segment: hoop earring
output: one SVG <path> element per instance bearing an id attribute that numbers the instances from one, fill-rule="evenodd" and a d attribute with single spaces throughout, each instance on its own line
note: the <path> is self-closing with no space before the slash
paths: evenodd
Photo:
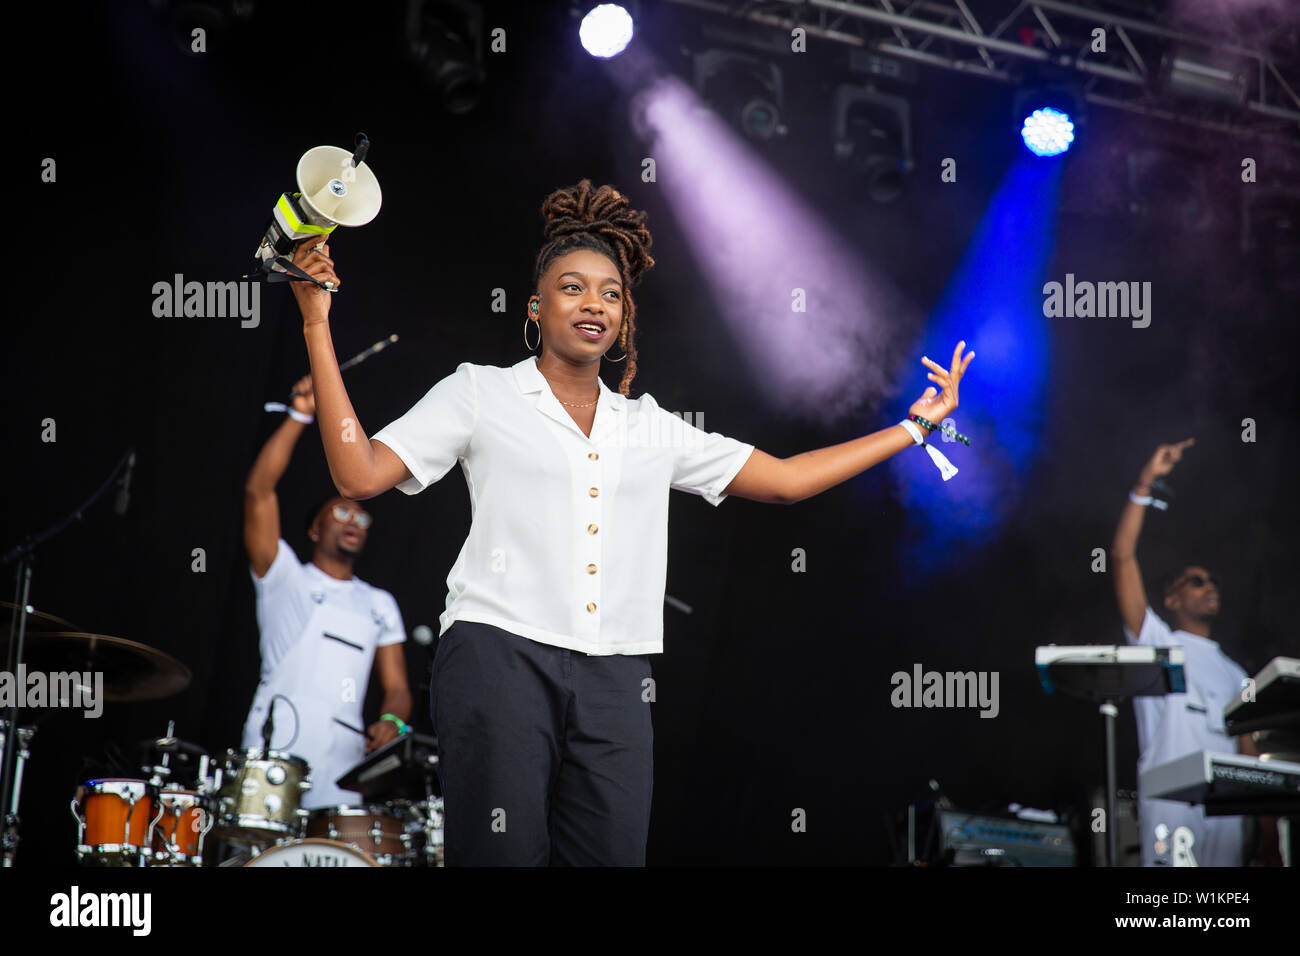
<path id="1" fill-rule="evenodd" d="M 535 350 L 541 345 L 541 336 L 539 323 L 526 317 L 524 331 L 524 338 L 525 344 L 530 352 Z M 527 340 L 527 329 L 529 325 L 538 325 L 539 336 L 537 345 L 530 345 Z"/>
<path id="2" fill-rule="evenodd" d="M 607 354 L 608 350 L 602 355 L 607 360 L 616 363 L 621 362 L 627 358 L 627 351 L 624 345 L 625 350 L 624 355 L 618 359 L 609 359 Z"/>

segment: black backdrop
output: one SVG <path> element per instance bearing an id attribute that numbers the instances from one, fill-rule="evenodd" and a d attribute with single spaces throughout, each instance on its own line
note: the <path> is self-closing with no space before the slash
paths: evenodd
<path id="1" fill-rule="evenodd" d="M 39 551 L 32 603 L 92 630 L 149 643 L 185 661 L 195 675 L 186 692 L 164 702 L 109 706 L 98 722 L 64 711 L 41 719 L 24 791 L 22 863 L 69 863 L 75 831 L 66 803 L 92 762 L 166 728 L 215 750 L 235 745 L 259 669 L 251 586 L 240 540 L 243 475 L 278 418 L 260 410 L 307 370 L 299 320 L 284 286 L 264 289 L 261 325 L 245 330 L 236 319 L 154 318 L 152 285 L 177 273 L 206 282 L 244 274 L 269 209 L 306 147 L 369 135 L 386 202 L 375 222 L 332 243 L 344 285 L 331 317 L 341 357 L 397 331 L 401 344 L 346 376 L 363 428 L 372 435 L 462 361 L 508 366 L 523 357 L 522 320 L 546 192 L 584 177 L 615 184 L 649 212 L 658 263 L 639 290 L 641 371 L 634 385 L 668 408 L 707 410 L 708 426 L 784 457 L 885 426 L 879 408 L 820 426 L 790 423 L 748 369 L 658 188 L 638 179 L 643 148 L 628 129 L 626 103 L 576 45 L 561 5 L 499 6 L 490 23 L 507 28 L 508 53 L 494 56 L 484 105 L 466 118 L 444 116 L 402 55 L 398 5 L 346 16 L 324 5 L 263 9 L 201 56 L 185 56 L 146 5 L 110 5 L 69 17 L 54 6 L 24 12 L 11 33 L 45 57 L 11 85 L 18 130 L 10 190 L 23 198 L 14 233 L 4 369 L 3 547 L 59 518 L 96 487 L 128 446 L 139 450 L 132 510 L 119 520 L 107 502 Z M 1295 455 L 1295 290 L 1278 287 L 1276 268 L 1239 254 L 1231 226 L 1189 237 L 1085 209 L 1078 187 L 1059 220 L 1054 274 L 1149 276 L 1162 297 L 1156 321 L 1140 335 L 1104 322 L 1053 325 L 1044 441 L 1009 522 L 954 573 L 933 579 L 918 599 L 899 586 L 920 572 L 900 562 L 908 521 L 883 467 L 792 508 L 673 495 L 667 591 L 694 609 L 665 608 L 665 654 L 655 660 L 656 785 L 650 863 L 887 863 L 885 816 L 924 794 L 931 777 L 962 807 L 1077 805 L 1102 774 L 1100 724 L 1091 707 L 1042 695 L 1031 661 L 1037 643 L 1122 641 L 1107 577 L 1089 572 L 1092 548 L 1107 547 L 1126 488 L 1155 444 L 1195 434 L 1199 442 L 1180 469 L 1177 508 L 1149 520 L 1141 554 L 1149 577 L 1185 555 L 1224 574 L 1223 646 L 1250 672 L 1297 645 Z M 913 187 L 902 204 L 875 207 L 829 169 L 828 149 L 810 142 L 780 169 L 794 187 L 925 314 L 935 304 L 1015 150 L 988 133 L 1003 121 L 1008 91 L 943 76 L 918 87 L 918 164 L 927 170 L 952 153 L 971 157 L 959 191 Z M 358 574 L 396 595 L 408 626 L 437 625 L 446 576 L 468 528 L 467 496 L 458 470 L 416 498 L 394 491 L 368 503 L 377 521 Z M 929 669 L 999 671 L 1002 712 L 990 721 L 972 711 L 892 709 L 888 675 L 920 661 Z M 298 515 L 330 487 L 319 437 L 309 428 L 280 487 L 286 537 L 307 557 Z M 425 651 L 407 643 L 418 729 L 428 730 Z M 1136 736 L 1129 707 L 1120 719 L 1120 783 L 1135 785 Z M 1012 371 L 976 362 L 964 388 Z M 1106 149 L 1080 147 L 1072 168 L 1106 163 Z M 661 35 L 671 37 L 679 9 L 657 5 Z M 1257 419 L 1259 442 L 1241 444 L 1240 420 Z M 793 808 L 808 811 L 807 833 L 790 832 Z M 807 551 L 807 573 L 790 572 L 793 547 Z M 505 315 L 489 310 L 495 287 L 509 293 Z M 192 549 L 206 549 L 207 572 L 191 572 Z M 40 182 L 44 158 L 57 161 L 57 182 Z M 57 442 L 40 440 L 45 418 L 56 420 Z M 995 421 L 966 429 L 994 441 Z M 907 390 L 926 385 L 918 367 Z"/>

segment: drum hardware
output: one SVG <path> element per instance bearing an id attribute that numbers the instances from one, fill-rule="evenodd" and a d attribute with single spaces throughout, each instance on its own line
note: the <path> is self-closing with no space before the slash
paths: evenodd
<path id="1" fill-rule="evenodd" d="M 20 839 L 19 832 L 20 822 L 18 814 L 20 803 L 25 762 L 30 758 L 30 743 L 35 731 L 34 727 L 20 727 L 14 737 L 17 744 L 14 767 L 14 781 L 12 802 L 5 812 L 0 814 L 0 866 L 11 867 Z M 0 719 L 0 761 L 4 760 L 4 752 L 10 739 L 9 725 L 7 721 Z"/>
<path id="2" fill-rule="evenodd" d="M 419 823 L 423 842 L 424 865 L 430 867 L 444 867 L 444 828 L 443 797 L 430 794 L 426 799 L 412 806 L 412 811 Z"/>
<path id="3" fill-rule="evenodd" d="M 39 629 L 50 622 L 29 607 L 34 558 L 39 547 L 85 515 L 107 492 L 122 474 L 124 492 L 136 458 L 135 449 L 130 449 L 118 462 L 111 473 L 91 496 L 60 519 L 39 532 L 26 535 L 21 542 L 0 555 L 0 563 L 14 564 L 15 604 L 11 609 L 11 623 L 5 638 L 5 672 L 18 675 L 21 667 L 34 662 L 25 655 L 25 644 L 29 637 L 35 647 L 43 646 L 37 639 L 45 637 Z M 11 840 L 9 831 L 12 815 L 16 826 L 17 787 L 16 760 L 22 746 L 7 746 L 0 760 L 0 831 L 3 836 L 7 859 Z M 6 727 L 19 728 L 18 702 L 15 698 L 5 710 L 3 717 Z M 80 666 L 73 668 L 47 667 L 37 664 L 33 670 L 59 671 L 108 669 Z M 76 633 L 75 627 L 70 631 L 59 631 L 55 634 Z M 189 680 L 187 669 L 184 684 Z M 67 646 L 67 641 L 56 642 Z"/>
<path id="4" fill-rule="evenodd" d="M 202 790 L 207 779 L 210 758 L 208 752 L 203 748 L 175 737 L 175 721 L 169 721 L 165 737 L 141 741 L 138 745 L 143 769 L 153 785 L 160 788 L 170 783 L 181 789 L 177 779 L 182 777 L 186 784 L 192 784 L 191 789 Z"/>

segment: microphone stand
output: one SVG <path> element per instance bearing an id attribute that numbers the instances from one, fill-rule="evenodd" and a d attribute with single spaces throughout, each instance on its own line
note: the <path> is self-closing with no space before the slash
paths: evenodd
<path id="1" fill-rule="evenodd" d="M 33 559 L 37 548 L 60 533 L 73 522 L 81 520 L 89 509 L 101 499 L 135 454 L 133 448 L 123 456 L 104 483 L 85 501 L 71 513 L 38 534 L 28 535 L 0 558 L 0 563 L 6 564 L 17 561 L 15 578 L 14 609 L 11 618 L 6 667 L 16 682 L 22 661 L 28 603 L 30 595 Z M 14 775 L 15 763 L 19 749 L 18 717 L 20 693 L 16 693 L 5 714 L 4 746 L 0 750 L 3 758 L 0 770 L 0 841 L 3 851 L 0 855 L 0 865 L 9 866 L 18 840 L 16 832 L 19 796 Z M 9 834 L 11 822 L 15 828 L 14 835 Z"/>

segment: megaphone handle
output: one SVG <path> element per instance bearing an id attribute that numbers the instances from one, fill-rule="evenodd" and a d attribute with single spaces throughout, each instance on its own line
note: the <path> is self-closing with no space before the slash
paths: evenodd
<path id="1" fill-rule="evenodd" d="M 287 258 L 281 256 L 276 258 L 270 263 L 282 266 L 289 275 L 285 276 L 283 281 L 308 281 L 329 292 L 337 291 L 313 277 Z"/>

